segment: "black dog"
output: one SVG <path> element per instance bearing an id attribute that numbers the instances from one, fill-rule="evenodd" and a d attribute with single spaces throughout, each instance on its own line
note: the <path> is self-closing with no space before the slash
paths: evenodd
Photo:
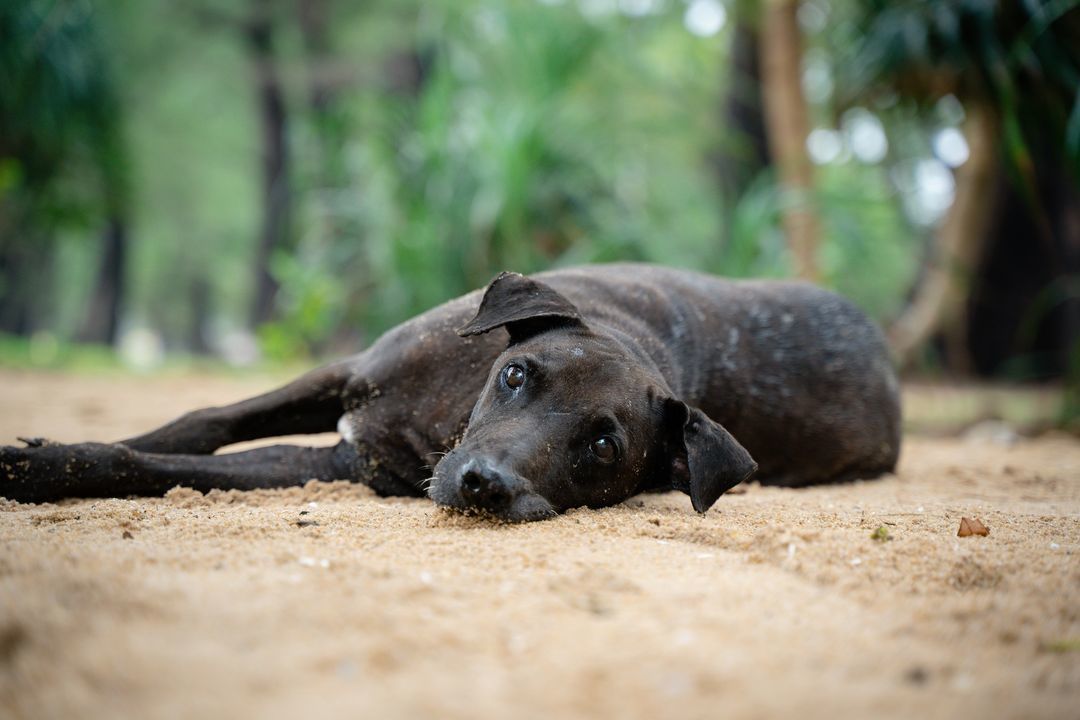
<path id="1" fill-rule="evenodd" d="M 441 506 L 481 509 L 510 520 L 540 519 L 572 507 L 611 505 L 647 489 L 675 488 L 689 494 L 695 511 L 705 512 L 723 492 L 759 471 L 762 482 L 791 486 L 875 476 L 894 469 L 900 444 L 898 385 L 880 332 L 858 309 L 832 293 L 801 283 L 721 280 L 695 273 L 642 265 L 611 265 L 547 272 L 531 278 L 504 272 L 486 288 L 435 308 L 391 330 L 363 353 L 311 372 L 283 388 L 231 406 L 194 411 L 153 432 L 115 444 L 58 445 L 31 440 L 26 448 L 0 448 L 0 496 L 35 503 L 62 498 L 161 494 L 177 484 L 202 490 L 284 487 L 315 479 L 360 480 L 385 495 L 428 495 Z M 287 434 L 324 432 L 337 428 L 344 439 L 333 449 L 280 446 L 214 456 L 215 449 L 240 441 Z M 448 451 L 431 472 L 424 471 L 442 451 Z"/>

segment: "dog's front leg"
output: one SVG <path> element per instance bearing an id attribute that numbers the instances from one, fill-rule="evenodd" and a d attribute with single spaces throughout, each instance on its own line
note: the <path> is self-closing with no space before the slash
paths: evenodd
<path id="1" fill-rule="evenodd" d="M 286 435 L 319 433 L 333 431 L 344 411 L 349 382 L 354 376 L 354 362 L 348 360 L 314 370 L 283 387 L 265 394 L 227 406 L 206 408 L 193 411 L 153 431 L 119 442 L 134 450 L 156 453 L 209 454 L 226 445 L 249 440 Z"/>
<path id="2" fill-rule="evenodd" d="M 296 486 L 311 480 L 356 479 L 356 451 L 344 442 L 335 447 L 315 448 L 281 445 L 222 455 L 185 455 L 144 453 L 119 444 L 84 443 L 71 445 L 48 444 L 25 447 L 0 447 L 0 497 L 23 502 L 45 502 L 74 497 L 160 496 L 176 485 L 192 487 L 204 492 L 213 489 L 252 489 Z"/>

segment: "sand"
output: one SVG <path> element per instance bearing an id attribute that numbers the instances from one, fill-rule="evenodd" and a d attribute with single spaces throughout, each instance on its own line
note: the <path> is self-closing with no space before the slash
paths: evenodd
<path id="1" fill-rule="evenodd" d="M 876 481 L 798 491 L 750 486 L 725 496 L 704 516 L 694 515 L 682 494 L 650 495 L 602 511 L 580 510 L 541 524 L 501 525 L 447 513 L 422 500 L 382 499 L 349 483 L 319 483 L 284 491 L 200 494 L 179 488 L 158 499 L 73 501 L 35 506 L 0 501 L 0 715 L 12 717 L 269 717 L 471 718 L 544 717 L 696 718 L 823 717 L 1075 718 L 1080 716 L 1080 442 L 1061 435 L 1014 443 L 908 436 L 898 474 Z M 112 439 L 144 429 L 194 406 L 237 399 L 273 384 L 269 378 L 70 376 L 0 370 L 0 443 L 34 433 L 62 441 Z M 990 528 L 989 536 L 956 537 L 962 516 L 977 517 Z"/>

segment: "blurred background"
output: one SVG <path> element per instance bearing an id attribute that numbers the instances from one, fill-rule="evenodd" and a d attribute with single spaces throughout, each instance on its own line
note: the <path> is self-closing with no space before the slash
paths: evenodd
<path id="1" fill-rule="evenodd" d="M 97 363 L 149 369 L 182 358 L 229 366 L 303 362 L 354 352 L 389 327 L 433 305 L 486 283 L 497 272 L 617 260 L 645 260 L 730 276 L 805 277 L 846 294 L 884 326 L 899 363 L 910 377 L 1038 383 L 1054 423 L 1076 424 L 1080 406 L 1080 17 L 1077 1 L 896 0 L 0 0 L 0 365 L 62 367 Z"/>

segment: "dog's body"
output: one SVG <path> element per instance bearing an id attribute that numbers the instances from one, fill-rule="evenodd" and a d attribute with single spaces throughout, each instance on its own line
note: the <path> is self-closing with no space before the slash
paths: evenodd
<path id="1" fill-rule="evenodd" d="M 160 494 L 178 483 L 199 489 L 273 487 L 298 484 L 312 478 L 360 480 L 382 494 L 429 495 L 443 505 L 483 508 L 510 519 L 534 519 L 577 505 L 605 506 L 649 487 L 677 487 L 690 493 L 696 508 L 704 511 L 718 495 L 753 472 L 756 457 L 761 482 L 794 485 L 875 476 L 894 469 L 900 441 L 898 388 L 880 332 L 845 299 L 806 284 L 768 281 L 726 281 L 695 273 L 642 265 L 612 265 L 553 271 L 530 278 L 503 274 L 488 288 L 446 303 L 396 327 L 360 354 L 310 373 L 280 390 L 232 406 L 195 411 L 154 432 L 116 444 L 41 445 L 0 450 L 0 496 L 40 502 L 62 497 Z M 344 439 L 336 448 L 313 449 L 278 446 L 229 455 L 211 455 L 217 448 L 239 441 L 286 434 L 325 432 L 337 428 Z M 430 488 L 432 461 L 453 449 L 438 465 Z"/>

